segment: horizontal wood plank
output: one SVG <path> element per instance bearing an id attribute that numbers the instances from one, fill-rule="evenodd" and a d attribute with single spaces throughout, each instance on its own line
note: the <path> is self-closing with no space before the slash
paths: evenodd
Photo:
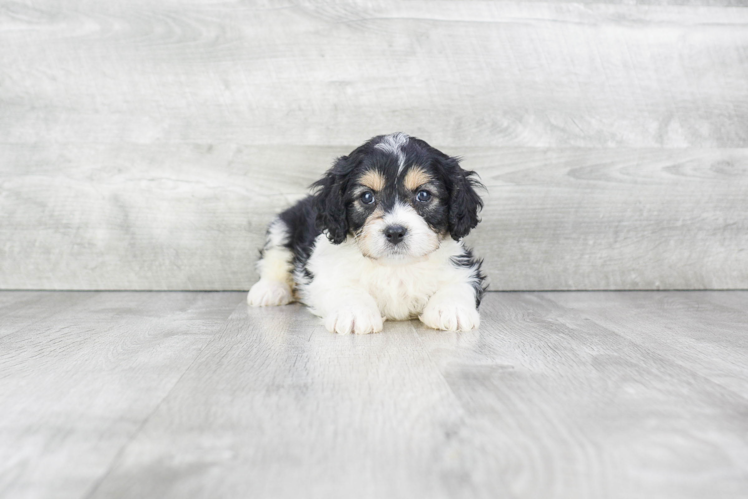
<path id="1" fill-rule="evenodd" d="M 188 372 L 121 455 L 91 495 L 95 497 L 125 496 L 130 497 L 426 497 L 461 496 L 478 490 L 467 479 L 472 463 L 465 459 L 461 436 L 465 420 L 457 401 L 419 341 L 410 322 L 388 323 L 388 335 L 346 336 L 329 334 L 317 318 L 298 305 L 276 308 L 253 308 L 243 304 L 238 307 L 221 333 L 215 336 Z M 490 480 L 495 494 L 507 493 L 496 476 Z"/>
<path id="2" fill-rule="evenodd" d="M 480 330 L 462 333 L 435 332 L 416 322 L 387 322 L 381 335 L 333 335 L 324 330 L 319 320 L 299 306 L 257 309 L 241 305 L 125 448 L 90 497 L 727 497 L 740 496 L 748 486 L 747 399 L 701 373 L 707 365 L 713 375 L 723 368 L 745 381 L 745 376 L 715 356 L 703 358 L 697 367 L 675 362 L 668 354 L 625 337 L 631 325 L 602 326 L 596 319 L 605 317 L 604 309 L 625 315 L 627 295 L 589 292 L 572 307 L 558 305 L 555 294 L 489 293 L 484 304 Z M 746 322 L 746 311 L 731 313 L 720 307 L 695 309 L 687 318 L 659 313 L 662 302 L 678 302 L 683 294 L 659 292 L 641 294 L 647 330 L 662 333 L 675 326 L 670 336 L 676 343 L 688 340 L 688 323 L 716 324 Z M 740 338 L 716 331 L 713 340 L 736 348 L 735 357 L 747 357 Z M 721 300 L 709 292 L 692 301 Z M 698 346 L 686 348 L 698 356 Z"/>
<path id="3" fill-rule="evenodd" d="M 703 1 L 700 5 L 626 5 L 609 3 L 452 1 L 426 2 L 351 0 L 329 4 L 312 3 L 136 1 L 115 4 L 86 0 L 53 2 L 9 2 L 0 12 L 0 101 L 0 141 L 13 143 L 108 142 L 177 142 L 320 145 L 354 145 L 373 135 L 401 130 L 450 146 L 613 147 L 748 147 L 748 91 L 748 10 Z"/>
<path id="4" fill-rule="evenodd" d="M 252 266 L 265 226 L 274 213 L 298 199 L 337 155 L 343 154 L 372 135 L 400 130 L 422 137 L 450 154 L 463 154 L 466 166 L 479 170 L 489 188 L 483 224 L 469 240 L 485 258 L 492 290 L 583 289 L 748 288 L 746 238 L 746 166 L 748 89 L 748 10 L 740 1 L 562 2 L 410 2 L 351 0 L 334 4 L 136 1 L 116 5 L 86 0 L 55 2 L 8 2 L 0 11 L 0 214 L 0 288 L 243 290 L 257 278 Z"/>
<path id="5" fill-rule="evenodd" d="M 636 342 L 628 338 L 633 323 L 615 321 L 626 314 L 631 293 L 579 292 L 558 305 L 557 298 L 567 299 L 567 293 L 529 294 L 504 293 L 490 294 L 481 310 L 481 329 L 460 334 L 437 332 L 419 328 L 418 333 L 465 411 L 468 449 L 480 457 L 471 471 L 474 477 L 502 477 L 512 497 L 542 497 L 565 498 L 723 497 L 740 496 L 748 487 L 748 437 L 744 415 L 748 408 L 748 398 L 719 384 L 706 374 L 730 373 L 745 386 L 746 372 L 715 356 L 705 356 L 697 363 L 674 362 L 671 349 L 662 351 L 656 342 Z M 720 325 L 703 330 L 703 338 L 735 348 L 732 359 L 748 362 L 748 354 L 739 336 L 720 331 L 722 325 L 746 322 L 746 311 L 726 314 L 721 308 L 698 308 L 683 318 L 661 309 L 662 302 L 681 302 L 682 292 L 641 293 L 637 315 L 644 319 L 634 325 L 665 341 L 669 336 L 691 360 L 700 358 L 700 346 L 688 343 L 694 320 L 704 325 Z M 686 301 L 697 305 L 706 297 Z"/>
<path id="6" fill-rule="evenodd" d="M 253 265 L 267 224 L 275 214 L 306 194 L 306 187 L 319 177 L 335 158 L 354 147 L 290 147 L 234 145 L 67 145 L 38 148 L 28 145 L 0 145 L 0 238 L 0 287 L 15 289 L 130 289 L 247 290 L 256 278 Z M 748 288 L 748 150 L 660 150 L 491 148 L 443 148 L 450 154 L 464 156 L 463 166 L 478 171 L 487 187 L 483 221 L 467 240 L 485 260 L 492 290 L 672 289 Z"/>
<path id="7" fill-rule="evenodd" d="M 601 294 L 573 293 L 552 293 L 545 296 L 565 308 L 576 311 L 600 325 L 683 366 L 748 399 L 748 336 L 748 291 L 690 291 L 659 294 L 635 292 L 613 292 Z"/>
<path id="8" fill-rule="evenodd" d="M 120 451 L 159 404 L 243 297 L 238 294 L 194 293 L 172 293 L 32 292 L 37 300 L 27 296 L 12 311 L 0 309 L 0 427 L 0 497 L 83 497 L 105 473 Z M 20 292 L 1 292 L 0 299 L 11 296 Z"/>

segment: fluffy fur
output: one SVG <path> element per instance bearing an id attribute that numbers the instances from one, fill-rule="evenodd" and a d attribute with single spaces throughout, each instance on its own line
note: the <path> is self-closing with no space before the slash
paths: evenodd
<path id="1" fill-rule="evenodd" d="M 470 330 L 479 326 L 478 307 L 485 288 L 480 262 L 461 241 L 479 222 L 478 215 L 482 202 L 474 189 L 480 185 L 473 172 L 463 170 L 457 161 L 416 138 L 399 133 L 375 137 L 346 156 L 339 158 L 323 178 L 313 184 L 314 193 L 279 215 L 270 225 L 257 267 L 261 278 L 248 293 L 248 304 L 255 306 L 283 305 L 297 299 L 308 305 L 311 311 L 322 318 L 330 332 L 364 334 L 382 331 L 384 321 L 418 318 L 429 327 L 444 330 Z"/>

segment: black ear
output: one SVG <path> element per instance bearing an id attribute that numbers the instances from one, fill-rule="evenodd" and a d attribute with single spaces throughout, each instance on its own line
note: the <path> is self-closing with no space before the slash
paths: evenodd
<path id="1" fill-rule="evenodd" d="M 332 243 L 339 244 L 346 240 L 348 230 L 347 213 L 344 197 L 347 185 L 347 177 L 353 167 L 348 157 L 344 156 L 338 159 L 332 168 L 327 171 L 323 178 L 315 182 L 311 187 L 317 190 L 314 196 L 314 205 L 316 212 L 316 217 L 315 221 L 317 229 L 324 233 Z"/>
<path id="2" fill-rule="evenodd" d="M 477 175 L 474 171 L 466 171 L 461 168 L 457 158 L 448 158 L 442 160 L 449 196 L 449 232 L 454 240 L 459 240 L 467 235 L 479 222 L 478 213 L 484 204 L 475 189 L 484 185 L 473 177 Z"/>

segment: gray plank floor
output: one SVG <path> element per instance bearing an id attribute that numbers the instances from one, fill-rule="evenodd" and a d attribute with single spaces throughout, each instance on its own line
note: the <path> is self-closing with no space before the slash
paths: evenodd
<path id="1" fill-rule="evenodd" d="M 338 336 L 327 333 L 316 318 L 297 305 L 273 309 L 248 309 L 242 293 L 120 292 L 0 292 L 0 495 L 5 497 L 282 496 L 668 496 L 748 496 L 748 292 L 614 292 L 490 293 L 483 306 L 481 330 L 467 333 L 434 332 L 415 322 L 388 323 L 381 335 Z"/>

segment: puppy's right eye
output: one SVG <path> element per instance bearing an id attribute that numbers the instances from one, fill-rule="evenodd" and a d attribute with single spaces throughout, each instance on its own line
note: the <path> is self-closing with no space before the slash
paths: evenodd
<path id="1" fill-rule="evenodd" d="M 361 200 L 363 204 L 369 205 L 373 203 L 374 201 L 374 196 L 372 192 L 370 191 L 365 191 L 367 192 L 362 193 L 360 197 Z"/>

